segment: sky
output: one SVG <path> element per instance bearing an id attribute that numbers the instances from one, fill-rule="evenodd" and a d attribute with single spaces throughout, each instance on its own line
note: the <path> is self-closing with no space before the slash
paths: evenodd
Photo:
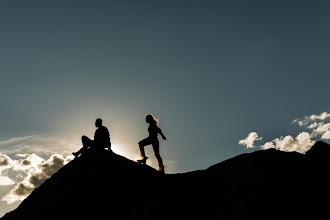
<path id="1" fill-rule="evenodd" d="M 83 134 L 93 139 L 95 130 L 94 121 L 99 117 L 103 119 L 103 124 L 110 130 L 113 151 L 132 160 L 140 159 L 138 142 L 148 136 L 144 115 L 150 113 L 160 120 L 159 126 L 167 138 L 166 142 L 160 139 L 161 152 L 167 173 L 177 173 L 203 169 L 240 154 L 262 149 L 275 148 L 279 150 L 305 153 L 318 139 L 330 143 L 330 109 L 328 93 L 330 62 L 330 3 L 326 1 L 244 1 L 234 0 L 228 1 L 138 0 L 131 1 L 65 0 L 50 1 L 0 0 L 0 98 L 2 102 L 0 110 L 0 216 L 13 209 L 46 179 L 72 159 L 71 153 L 81 147 L 80 139 Z M 151 147 L 146 147 L 149 165 L 157 169 L 157 163 Z"/>

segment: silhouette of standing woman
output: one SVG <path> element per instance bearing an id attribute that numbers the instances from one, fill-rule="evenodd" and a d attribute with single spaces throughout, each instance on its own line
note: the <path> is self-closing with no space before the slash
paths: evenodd
<path id="1" fill-rule="evenodd" d="M 145 139 L 141 140 L 138 144 L 141 152 L 142 159 L 137 161 L 140 163 L 145 164 L 148 157 L 146 157 L 144 147 L 151 144 L 153 148 L 154 152 L 159 164 L 159 172 L 163 172 L 164 174 L 164 167 L 162 159 L 160 155 L 159 148 L 158 134 L 160 134 L 162 138 L 162 139 L 166 140 L 166 138 L 157 124 L 158 124 L 158 120 L 154 118 L 155 117 L 151 114 L 146 114 L 148 115 L 145 115 L 146 122 L 149 123 L 148 132 L 149 132 L 149 136 Z"/>

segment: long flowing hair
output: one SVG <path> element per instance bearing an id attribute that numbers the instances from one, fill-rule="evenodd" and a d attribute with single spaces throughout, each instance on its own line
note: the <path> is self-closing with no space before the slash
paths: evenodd
<path id="1" fill-rule="evenodd" d="M 157 120 L 152 114 L 146 114 L 145 117 L 147 122 L 151 124 L 159 124 L 158 118 Z"/>

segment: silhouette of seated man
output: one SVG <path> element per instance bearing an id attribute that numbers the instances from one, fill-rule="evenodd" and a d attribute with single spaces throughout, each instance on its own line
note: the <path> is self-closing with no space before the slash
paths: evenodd
<path id="1" fill-rule="evenodd" d="M 104 126 L 102 124 L 102 119 L 98 118 L 95 122 L 95 125 L 97 128 L 94 135 L 94 140 L 89 139 L 87 136 L 82 136 L 82 142 L 83 146 L 79 151 L 71 153 L 76 157 L 77 157 L 81 154 L 84 154 L 88 148 L 99 149 L 109 148 L 107 149 L 110 151 L 111 151 L 111 147 L 110 136 L 108 129 Z"/>

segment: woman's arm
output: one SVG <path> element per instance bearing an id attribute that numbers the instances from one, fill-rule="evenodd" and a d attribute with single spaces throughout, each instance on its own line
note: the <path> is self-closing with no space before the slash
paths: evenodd
<path id="1" fill-rule="evenodd" d="M 162 132 L 162 131 L 159 127 L 159 131 L 158 132 L 161 136 L 163 140 L 166 140 L 166 138 Z"/>

